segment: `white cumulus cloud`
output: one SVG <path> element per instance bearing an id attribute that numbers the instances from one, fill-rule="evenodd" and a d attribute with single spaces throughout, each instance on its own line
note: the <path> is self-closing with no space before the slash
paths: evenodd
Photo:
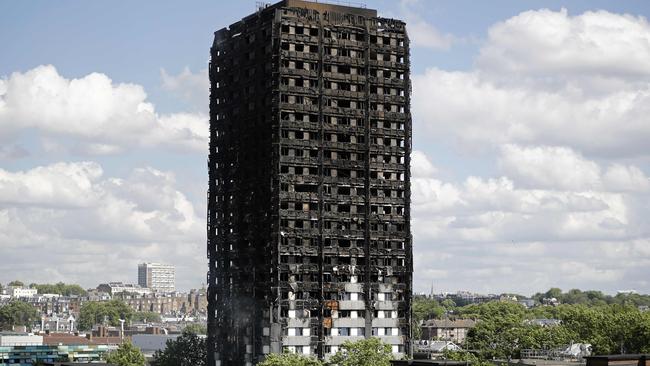
<path id="1" fill-rule="evenodd" d="M 205 219 L 178 186 L 174 174 L 149 167 L 135 169 L 126 177 L 105 177 L 103 168 L 97 162 L 79 162 L 75 163 L 57 163 L 33 168 L 26 171 L 12 171 L 0 170 L 0 244 L 4 263 L 0 283 L 17 278 L 38 282 L 66 281 L 75 282 L 91 288 L 102 282 L 115 280 L 135 282 L 137 263 L 143 261 L 159 261 L 177 264 L 178 270 L 179 288 L 199 287 L 205 274 Z"/>
<path id="2" fill-rule="evenodd" d="M 489 31 L 488 42 L 482 49 L 477 61 L 480 68 L 504 76 L 526 76 L 559 78 L 573 78 L 585 75 L 597 75 L 601 78 L 623 78 L 633 80 L 641 78 L 647 81 L 650 76 L 650 25 L 644 17 L 616 14 L 605 11 L 589 11 L 576 16 L 570 16 L 566 9 L 555 11 L 544 9 L 527 11 L 492 26 Z"/>
<path id="3" fill-rule="evenodd" d="M 525 147 L 509 144 L 502 146 L 499 164 L 502 170 L 511 177 L 515 177 L 518 181 L 528 186 L 544 188 L 553 188 L 587 190 L 598 188 L 601 184 L 600 169 L 595 162 L 589 161 L 569 148 L 541 146 L 533 147 Z"/>
<path id="4" fill-rule="evenodd" d="M 639 273 L 645 273 L 648 262 L 640 243 L 650 241 L 650 228 L 645 218 L 650 207 L 650 193 L 646 187 L 650 180 L 635 166 L 594 162 L 568 148 L 507 145 L 502 147 L 499 159 L 503 176 L 489 178 L 470 176 L 460 182 L 448 182 L 438 177 L 436 173 L 414 175 L 412 182 L 412 208 L 416 274 L 416 288 L 426 292 L 432 280 L 439 291 L 466 288 L 485 291 L 517 291 L 526 294 L 553 286 L 576 288 L 598 288 L 613 292 L 621 281 L 639 289 L 647 289 L 647 283 Z M 607 248 L 607 258 L 602 258 L 602 248 Z M 637 253 L 633 258 L 629 256 L 631 252 Z M 417 158 L 423 162 L 426 156 Z"/>
<path id="5" fill-rule="evenodd" d="M 456 42 L 460 39 L 449 33 L 445 33 L 441 31 L 434 25 L 423 18 L 419 13 L 420 10 L 428 6 L 428 3 L 417 0 L 400 0 L 400 13 L 398 17 L 406 22 L 408 35 L 412 47 L 418 47 L 439 50 L 447 50 Z"/>
<path id="6" fill-rule="evenodd" d="M 413 108 L 416 133 L 430 137 L 432 141 L 450 143 L 470 151 L 489 151 L 504 143 L 565 146 L 586 154 L 614 158 L 648 156 L 647 142 L 650 138 L 650 125 L 647 121 L 650 109 L 650 28 L 644 18 L 599 11 L 570 17 L 565 11 L 538 10 L 525 12 L 491 27 L 473 70 L 451 72 L 431 67 L 423 74 L 413 76 Z"/>
<path id="7" fill-rule="evenodd" d="M 106 75 L 99 73 L 93 73 L 77 79 L 69 79 L 59 74 L 52 65 L 37 67 L 24 73 L 16 72 L 3 80 L 0 89 L 0 134 L 3 140 L 11 139 L 18 132 L 29 129 L 49 138 L 63 137 L 73 137 L 78 143 L 77 150 L 92 154 L 109 154 L 119 152 L 125 148 L 158 146 L 203 152 L 207 150 L 208 130 L 208 116 L 202 113 L 161 115 L 156 113 L 154 105 L 147 101 L 147 96 L 141 85 L 129 84 L 116 84 Z"/>
<path id="8" fill-rule="evenodd" d="M 194 73 L 186 66 L 178 75 L 170 75 L 164 68 L 160 70 L 162 81 L 162 85 L 164 89 L 169 91 L 180 97 L 184 100 L 190 102 L 198 110 L 207 112 L 209 105 L 209 101 L 210 83 L 207 68 Z"/>

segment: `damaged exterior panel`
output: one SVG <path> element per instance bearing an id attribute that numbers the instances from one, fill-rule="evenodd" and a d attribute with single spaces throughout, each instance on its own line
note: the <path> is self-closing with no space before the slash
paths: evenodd
<path id="1" fill-rule="evenodd" d="M 208 344 L 209 365 L 251 365 L 264 359 L 265 354 L 287 350 L 325 358 L 337 351 L 342 342 L 375 336 L 390 344 L 395 354 L 410 354 L 412 275 L 412 240 L 410 232 L 410 172 L 411 132 L 409 58 L 409 42 L 403 21 L 379 18 L 375 10 L 293 0 L 288 0 L 266 7 L 236 23 L 215 33 L 210 69 L 211 92 L 208 212 L 209 303 Z"/>

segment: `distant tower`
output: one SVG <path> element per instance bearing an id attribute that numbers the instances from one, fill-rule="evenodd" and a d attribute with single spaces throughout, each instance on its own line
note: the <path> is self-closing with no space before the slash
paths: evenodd
<path id="1" fill-rule="evenodd" d="M 138 284 L 142 287 L 146 287 L 158 292 L 175 292 L 175 268 L 173 265 L 157 263 L 143 263 L 138 265 Z"/>
<path id="2" fill-rule="evenodd" d="M 343 342 L 377 336 L 398 356 L 410 353 L 412 280 L 412 241 L 410 231 L 410 176 L 411 130 L 409 60 L 409 41 L 403 21 L 378 17 L 376 10 L 295 0 L 287 0 L 262 8 L 226 29 L 217 30 L 211 52 L 210 77 L 211 85 L 208 214 L 208 366 L 253 365 L 270 353 L 289 351 L 326 358 L 337 351 Z"/>

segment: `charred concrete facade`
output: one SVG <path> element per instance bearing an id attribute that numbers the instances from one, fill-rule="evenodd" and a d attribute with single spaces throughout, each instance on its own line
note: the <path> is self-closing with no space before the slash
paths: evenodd
<path id="1" fill-rule="evenodd" d="M 208 365 L 253 365 L 268 353 L 286 350 L 327 358 L 345 341 L 375 336 L 391 345 L 394 353 L 409 353 L 412 268 L 412 240 L 410 232 L 410 175 L 411 129 L 409 63 L 409 42 L 403 21 L 378 17 L 375 10 L 294 0 L 286 0 L 264 8 L 215 34 L 210 63 L 211 97 L 208 212 L 209 304 Z"/>

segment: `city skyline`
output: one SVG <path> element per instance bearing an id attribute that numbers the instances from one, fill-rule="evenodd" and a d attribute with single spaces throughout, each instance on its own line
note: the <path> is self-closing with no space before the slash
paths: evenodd
<path id="1" fill-rule="evenodd" d="M 647 48 L 650 33 L 648 4 L 638 1 L 607 2 L 503 1 L 487 4 L 411 1 L 367 1 L 384 16 L 405 19 L 412 39 L 413 108 L 414 126 L 413 180 L 414 292 L 429 292 L 432 281 L 439 291 L 464 289 L 485 293 L 515 292 L 529 294 L 553 287 L 595 289 L 611 293 L 626 289 L 649 293 L 650 229 L 649 222 L 650 126 L 646 123 L 650 58 Z M 177 265 L 177 287 L 182 290 L 205 284 L 205 216 L 208 85 L 206 69 L 213 32 L 254 10 L 254 2 L 194 5 L 145 3 L 131 4 L 33 2 L 0 4 L 0 41 L 7 47 L 0 67 L 0 256 L 4 261 L 0 281 L 79 283 L 86 288 L 108 281 L 136 282 L 134 267 L 141 262 L 157 261 Z"/>

